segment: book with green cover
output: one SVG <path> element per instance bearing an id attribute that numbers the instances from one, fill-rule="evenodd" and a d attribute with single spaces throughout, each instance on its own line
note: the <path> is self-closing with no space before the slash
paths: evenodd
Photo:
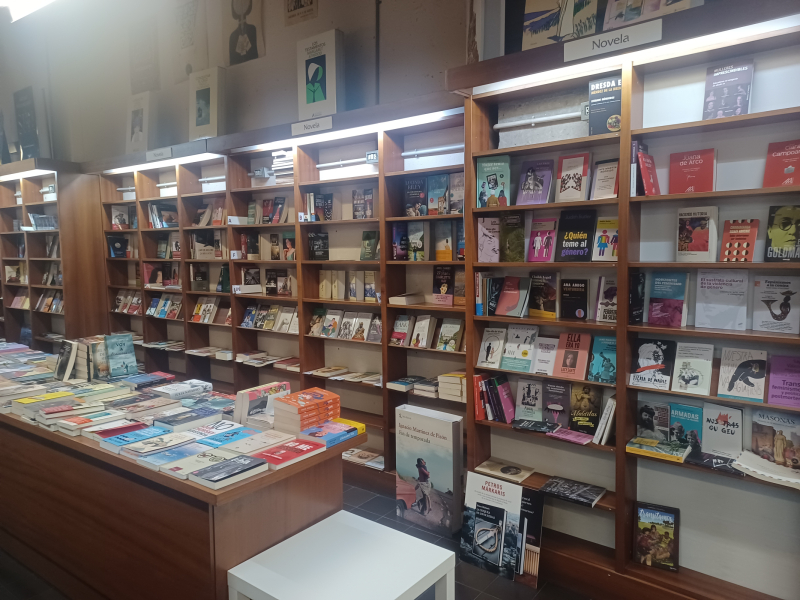
<path id="1" fill-rule="evenodd" d="M 362 239 L 360 260 L 364 261 L 369 260 L 377 260 L 378 231 L 362 231 Z"/>
<path id="2" fill-rule="evenodd" d="M 477 158 L 477 208 L 504 206 L 512 205 L 509 201 L 510 191 L 510 157 L 507 155 Z"/>
<path id="3" fill-rule="evenodd" d="M 500 262 L 525 262 L 525 227 L 524 216 L 520 213 L 514 213 L 502 216 L 500 226 Z"/>

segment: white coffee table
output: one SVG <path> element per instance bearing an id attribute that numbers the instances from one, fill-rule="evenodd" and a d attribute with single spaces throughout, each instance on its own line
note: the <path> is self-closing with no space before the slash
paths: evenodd
<path id="1" fill-rule="evenodd" d="M 413 600 L 434 584 L 436 600 L 455 600 L 454 571 L 456 562 L 454 553 L 345 511 L 341 511 L 228 571 L 229 600 L 309 600 L 317 598 L 328 600 Z"/>

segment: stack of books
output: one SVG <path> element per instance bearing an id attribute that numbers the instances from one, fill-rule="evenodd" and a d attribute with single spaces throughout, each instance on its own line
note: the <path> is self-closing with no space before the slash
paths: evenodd
<path id="1" fill-rule="evenodd" d="M 340 416 L 340 397 L 332 392 L 318 388 L 311 388 L 300 392 L 286 395 L 275 399 L 274 404 L 275 416 L 274 429 L 296 435 L 309 428 L 321 425 L 326 421 L 335 419 Z"/>
<path id="2" fill-rule="evenodd" d="M 466 372 L 463 370 L 443 374 L 438 376 L 439 390 L 438 389 L 439 398 L 453 401 L 466 403 Z"/>

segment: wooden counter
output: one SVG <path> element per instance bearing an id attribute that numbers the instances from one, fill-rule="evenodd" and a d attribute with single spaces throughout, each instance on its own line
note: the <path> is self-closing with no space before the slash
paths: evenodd
<path id="1" fill-rule="evenodd" d="M 71 437 L 25 423 L 16 416 L 0 414 L 0 546 L 74 600 L 187 598 L 224 600 L 228 597 L 226 577 L 227 570 L 342 509 L 342 451 L 366 443 L 365 433 L 327 451 L 275 472 L 259 475 L 217 491 L 146 468 L 127 457 L 108 453 L 86 437 Z"/>

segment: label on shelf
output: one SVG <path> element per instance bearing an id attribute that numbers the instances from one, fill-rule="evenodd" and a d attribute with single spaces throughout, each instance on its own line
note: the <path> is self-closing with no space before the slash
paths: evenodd
<path id="1" fill-rule="evenodd" d="M 662 40 L 662 20 L 658 19 L 622 29 L 613 30 L 609 32 L 569 42 L 564 44 L 564 62 L 572 61 L 601 55 L 606 53 L 626 50 L 633 47 Z"/>
<path id="2" fill-rule="evenodd" d="M 291 124 L 292 136 L 314 133 L 319 131 L 332 129 L 332 116 L 327 116 L 305 121 Z"/>
<path id="3" fill-rule="evenodd" d="M 148 162 L 158 160 L 162 160 L 172 158 L 172 147 L 166 147 L 158 149 L 149 151 L 146 152 L 146 161 Z"/>

